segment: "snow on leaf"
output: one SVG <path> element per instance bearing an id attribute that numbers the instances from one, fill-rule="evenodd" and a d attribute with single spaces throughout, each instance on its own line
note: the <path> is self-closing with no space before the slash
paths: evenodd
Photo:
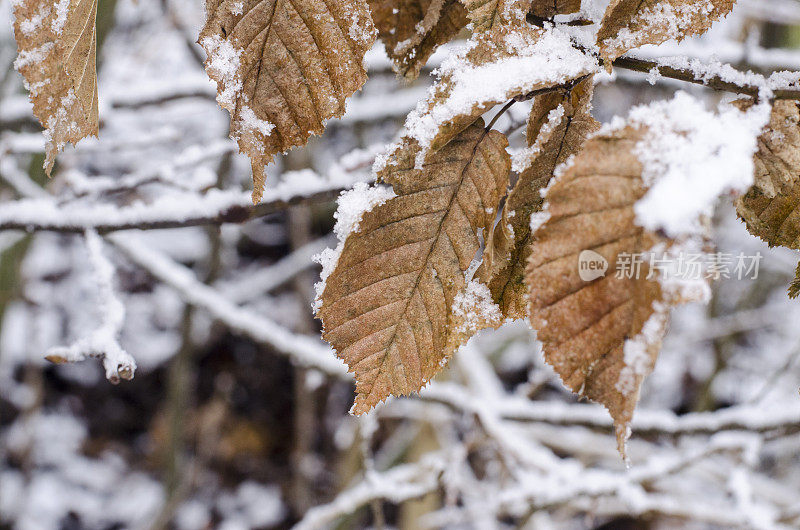
<path id="1" fill-rule="evenodd" d="M 593 81 L 588 77 L 573 88 L 536 97 L 528 122 L 527 139 L 530 147 L 514 160 L 520 175 L 504 206 L 500 220 L 488 237 L 482 265 L 477 274 L 490 288 L 494 301 L 500 305 L 507 318 L 525 318 L 527 314 L 527 287 L 524 281 L 525 266 L 533 244 L 530 222 L 532 214 L 541 210 L 543 201 L 540 191 L 547 186 L 554 174 L 556 168 L 579 150 L 588 135 L 598 129 L 599 125 L 590 114 Z"/>
<path id="2" fill-rule="evenodd" d="M 467 8 L 467 16 L 471 22 L 470 27 L 474 33 L 478 33 L 488 31 L 502 25 L 514 25 L 519 26 L 524 25 L 525 17 L 530 4 L 524 0 L 462 0 Z"/>
<path id="3" fill-rule="evenodd" d="M 632 49 L 648 44 L 660 44 L 670 39 L 681 40 L 686 37 L 705 33 L 715 21 L 725 16 L 732 10 L 736 0 L 612 0 L 605 13 L 597 40 L 602 55 L 610 70 L 610 62 Z"/>
<path id="4" fill-rule="evenodd" d="M 645 165 L 643 177 L 650 190 L 636 206 L 637 224 L 651 230 L 662 230 L 674 238 L 687 234 L 700 234 L 706 231 L 702 219 L 711 216 L 717 198 L 725 193 L 744 193 L 753 182 L 753 154 L 757 148 L 757 139 L 769 118 L 769 105 L 761 104 L 743 112 L 731 105 L 722 105 L 716 113 L 706 110 L 701 102 L 680 91 L 674 99 L 632 109 L 629 119 L 633 122 L 648 127 L 649 131 L 643 143 L 637 146 L 637 155 Z"/>
<path id="5" fill-rule="evenodd" d="M 265 167 L 275 154 L 306 143 L 311 135 L 321 133 L 328 119 L 341 116 L 345 110 L 345 100 L 367 81 L 362 59 L 374 40 L 374 29 L 365 0 L 341 0 L 334 2 L 315 0 L 206 0 L 207 20 L 198 40 L 207 53 L 206 72 L 217 83 L 219 104 L 231 114 L 231 136 L 238 140 L 241 151 L 251 158 L 254 182 L 253 200 L 260 200 L 265 182 Z"/>
<path id="6" fill-rule="evenodd" d="M 523 96 L 535 90 L 567 83 L 596 70 L 596 62 L 573 47 L 567 34 L 556 28 L 545 30 L 524 25 L 504 24 L 486 32 L 476 35 L 462 51 L 448 58 L 438 72 L 438 79 L 425 101 L 420 102 L 415 110 L 410 113 L 405 125 L 405 134 L 420 144 L 422 157 L 428 150 L 436 151 L 470 125 L 479 116 L 494 106 L 515 97 Z"/>
<path id="7" fill-rule="evenodd" d="M 45 129 L 46 149 L 45 169 L 50 174 L 57 154 L 69 142 L 74 144 L 88 136 L 96 136 L 99 128 L 96 65 L 96 26 L 97 0 L 60 0 L 54 4 L 52 0 L 22 0 L 14 2 L 15 32 L 19 54 L 14 66 L 22 74 L 32 102 L 34 114 Z"/>
<path id="8" fill-rule="evenodd" d="M 685 94 L 678 94 L 674 100 L 633 109 L 627 121 L 617 120 L 592 136 L 571 162 L 563 166 L 544 193 L 546 220 L 537 227 L 527 270 L 531 322 L 543 344 L 546 359 L 570 389 L 606 406 L 615 421 L 619 446 L 622 453 L 642 382 L 653 368 L 673 305 L 707 298 L 709 293 L 704 277 L 680 279 L 667 268 L 650 269 L 649 255 L 665 256 L 668 263 L 676 264 L 677 256 L 702 252 L 704 237 L 701 219 L 709 213 L 718 195 L 740 188 L 752 166 L 755 139 L 763 123 L 763 105 L 744 112 L 728 107 L 713 115 Z M 674 208 L 692 220 L 676 224 Z M 687 157 L 687 146 L 701 153 L 700 158 Z M 718 136 L 720 126 L 724 127 L 727 135 Z M 659 203 L 650 198 L 657 194 Z"/>
<path id="9" fill-rule="evenodd" d="M 324 285 L 317 313 L 324 323 L 323 335 L 355 374 L 357 395 L 353 412 L 363 414 L 390 395 L 405 395 L 418 390 L 435 375 L 463 340 L 459 327 L 468 332 L 471 325 L 465 319 L 476 325 L 479 319 L 491 319 L 493 315 L 476 290 L 464 291 L 468 280 L 465 276 L 479 248 L 478 232 L 488 230 L 495 218 L 493 214 L 505 190 L 510 166 L 506 139 L 501 133 L 484 131 L 482 120 L 478 120 L 444 148 L 430 157 L 421 169 L 414 168 L 419 146 L 405 139 L 390 156 L 390 163 L 377 173 L 379 180 L 392 186 L 396 196 L 380 202 L 367 212 L 360 207 L 357 226 L 346 238 L 340 250 L 327 257 L 333 265 Z M 356 217 L 346 213 L 339 216 L 340 220 Z"/>
<path id="10" fill-rule="evenodd" d="M 394 68 L 399 74 L 408 79 L 414 79 L 436 49 L 441 45 L 451 40 L 466 24 L 465 10 L 460 0 L 403 0 L 399 2 L 391 0 L 368 0 L 372 13 L 373 20 L 381 40 L 384 44 L 386 52 L 393 62 Z"/>

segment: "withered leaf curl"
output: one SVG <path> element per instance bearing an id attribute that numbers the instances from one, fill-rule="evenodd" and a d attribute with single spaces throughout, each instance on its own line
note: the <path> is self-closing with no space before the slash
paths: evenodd
<path id="1" fill-rule="evenodd" d="M 265 180 L 265 167 L 275 154 L 306 143 L 311 135 L 322 133 L 327 119 L 344 114 L 346 99 L 362 86 L 367 78 L 363 63 L 364 55 L 374 42 L 375 32 L 366 0 L 206 0 L 207 20 L 198 40 L 207 53 L 206 72 L 217 83 L 219 104 L 231 114 L 231 136 L 238 140 L 241 151 L 251 158 L 254 182 L 253 201 L 260 200 Z"/>
<path id="2" fill-rule="evenodd" d="M 800 110 L 797 101 L 777 101 L 774 105 L 769 124 L 758 140 L 758 150 L 754 157 L 755 167 L 754 184 L 746 194 L 736 200 L 737 213 L 745 223 L 750 233 L 760 238 L 772 246 L 782 246 L 793 249 L 800 249 Z"/>

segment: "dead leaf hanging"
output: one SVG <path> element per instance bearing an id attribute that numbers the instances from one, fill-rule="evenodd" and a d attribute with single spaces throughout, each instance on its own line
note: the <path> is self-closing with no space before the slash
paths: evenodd
<path id="1" fill-rule="evenodd" d="M 45 169 L 50 174 L 57 154 L 67 142 L 75 144 L 86 136 L 97 136 L 99 126 L 96 66 L 96 26 L 97 0 L 25 0 L 14 3 L 14 30 L 19 52 L 15 65 L 23 76 L 33 104 L 33 112 L 45 129 L 46 148 Z"/>
<path id="2" fill-rule="evenodd" d="M 205 71 L 217 83 L 219 104 L 231 114 L 231 136 L 238 140 L 241 151 L 251 158 L 254 181 L 254 202 L 260 200 L 265 180 L 265 167 L 275 154 L 306 143 L 311 135 L 322 133 L 327 119 L 344 114 L 346 99 L 362 86 L 367 79 L 363 64 L 364 55 L 374 41 L 374 29 L 365 0 L 205 0 L 208 18 L 198 40 L 208 55 Z"/>
<path id="3" fill-rule="evenodd" d="M 606 11 L 599 31 L 597 40 L 602 56 L 610 69 L 610 62 L 632 49 L 648 44 L 660 44 L 671 39 L 681 40 L 686 37 L 705 33 L 714 22 L 727 15 L 733 8 L 736 0 L 612 0 Z"/>
<path id="4" fill-rule="evenodd" d="M 355 375 L 357 396 L 353 410 L 357 414 L 366 412 L 390 395 L 404 395 L 418 390 L 437 373 L 460 343 L 472 319 L 482 317 L 472 313 L 480 293 L 468 289 L 465 273 L 479 249 L 478 231 L 491 228 L 499 200 L 505 191 L 510 165 L 505 136 L 495 131 L 487 132 L 480 119 L 440 151 L 427 157 L 421 169 L 414 169 L 419 147 L 407 141 L 397 147 L 378 176 L 381 181 L 392 186 L 396 196 L 364 213 L 356 230 L 346 238 L 334 270 L 327 277 L 318 314 L 324 325 L 324 335 Z"/>
<path id="5" fill-rule="evenodd" d="M 532 226 L 534 241 L 526 272 L 529 295 L 531 323 L 543 345 L 545 358 L 572 391 L 604 405 L 614 419 L 619 447 L 622 454 L 643 379 L 652 371 L 668 321 L 670 309 L 677 304 L 702 298 L 704 281 L 701 277 L 696 284 L 676 285 L 663 283 L 660 271 L 650 269 L 648 253 L 658 248 L 668 250 L 675 242 L 656 232 L 647 230 L 637 224 L 635 205 L 649 189 L 643 178 L 643 165 L 637 157 L 637 144 L 647 137 L 648 129 L 643 126 L 630 126 L 590 138 L 581 151 L 548 188 L 545 195 L 546 205 L 544 212 L 533 215 Z"/>
<path id="6" fill-rule="evenodd" d="M 424 65 L 439 46 L 451 40 L 467 24 L 466 11 L 460 0 L 403 0 L 399 2 L 388 0 L 368 0 L 372 13 L 373 20 L 387 53 L 399 74 L 408 79 L 415 79 Z"/>

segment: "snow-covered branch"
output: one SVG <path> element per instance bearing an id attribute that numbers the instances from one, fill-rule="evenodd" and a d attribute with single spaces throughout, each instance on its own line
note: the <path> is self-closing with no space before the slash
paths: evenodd
<path id="1" fill-rule="evenodd" d="M 110 261 L 104 256 L 102 238 L 95 232 L 87 229 L 85 239 L 89 260 L 95 275 L 97 314 L 101 321 L 100 326 L 68 347 L 52 347 L 46 354 L 47 359 L 57 364 L 82 361 L 90 357 L 96 357 L 102 359 L 107 379 L 116 384 L 120 379 L 129 380 L 133 379 L 136 368 L 136 361 L 119 345 L 118 338 L 125 320 L 125 309 L 114 288 L 114 268 Z"/>
<path id="2" fill-rule="evenodd" d="M 141 242 L 134 234 L 114 234 L 108 236 L 108 240 L 132 261 L 156 278 L 177 291 L 186 303 L 205 310 L 215 318 L 223 322 L 233 331 L 246 336 L 257 343 L 274 349 L 286 355 L 300 366 L 314 368 L 328 375 L 340 378 L 348 378 L 343 364 L 337 360 L 327 345 L 317 339 L 292 333 L 269 319 L 237 306 L 214 289 L 200 282 L 191 271 Z"/>

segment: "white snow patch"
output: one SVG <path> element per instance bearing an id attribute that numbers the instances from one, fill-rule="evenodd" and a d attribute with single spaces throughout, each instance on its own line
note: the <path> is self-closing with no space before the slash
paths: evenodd
<path id="1" fill-rule="evenodd" d="M 13 66 L 19 71 L 23 68 L 35 64 L 41 63 L 52 51 L 55 46 L 53 42 L 46 42 L 40 47 L 29 50 L 20 50 Z"/>
<path id="2" fill-rule="evenodd" d="M 334 217 L 337 221 L 334 227 L 334 232 L 340 242 L 335 249 L 327 248 L 312 258 L 322 266 L 320 281 L 315 284 L 316 297 L 313 306 L 315 313 L 321 308 L 322 302 L 321 298 L 325 288 L 326 280 L 335 268 L 349 234 L 357 231 L 361 220 L 365 213 L 395 197 L 395 193 L 391 187 L 376 185 L 371 186 L 363 182 L 358 182 L 351 190 L 342 192 L 338 200 L 338 207 Z"/>
<path id="3" fill-rule="evenodd" d="M 275 125 L 265 120 L 258 118 L 250 106 L 243 106 L 240 114 L 241 126 L 244 131 L 256 131 L 260 133 L 265 137 L 268 137 L 274 129 Z"/>
<path id="4" fill-rule="evenodd" d="M 754 171 L 753 155 L 757 147 L 757 139 L 770 117 L 770 105 L 760 104 L 743 113 L 731 105 L 721 105 L 716 113 L 707 110 L 701 102 L 684 92 L 680 92 L 672 99 L 634 108 L 626 122 L 618 119 L 597 134 L 604 134 L 628 125 L 647 127 L 646 137 L 636 146 L 636 153 L 643 165 L 643 180 L 649 191 L 635 205 L 636 223 L 649 230 L 664 230 L 669 237 L 677 238 L 705 233 L 702 218 L 711 215 L 718 196 L 726 193 L 746 191 L 752 184 Z"/>
<path id="5" fill-rule="evenodd" d="M 512 154 L 512 170 L 518 173 L 522 172 L 529 168 L 538 154 L 542 151 L 542 145 L 547 141 L 552 133 L 561 123 L 565 115 L 565 109 L 562 103 L 549 112 L 546 121 L 542 126 L 536 139 L 533 145 L 522 149 L 517 152 Z"/>
<path id="6" fill-rule="evenodd" d="M 244 3 L 243 1 L 239 1 L 231 4 L 230 9 L 230 13 L 233 15 L 238 16 L 243 14 Z"/>
<path id="7" fill-rule="evenodd" d="M 236 47 L 230 42 L 221 38 L 217 35 L 203 38 L 201 44 L 208 56 L 206 67 L 209 74 L 221 87 L 217 96 L 217 100 L 220 105 L 231 113 L 235 112 L 236 100 L 242 89 L 243 85 L 240 73 L 242 49 Z"/>
<path id="8" fill-rule="evenodd" d="M 51 28 L 54 34 L 61 35 L 64 27 L 66 23 L 70 5 L 70 0 L 59 0 L 55 5 L 56 15 L 51 24 Z"/>
<path id="9" fill-rule="evenodd" d="M 24 35 L 29 36 L 33 34 L 41 28 L 45 19 L 51 14 L 51 6 L 46 4 L 42 4 L 39 9 L 31 18 L 19 21 L 19 28 Z"/>
<path id="10" fill-rule="evenodd" d="M 491 293 L 486 285 L 476 280 L 470 280 L 465 286 L 454 298 L 452 309 L 453 314 L 459 322 L 458 333 L 474 333 L 488 325 L 495 325 L 502 322 L 502 313 L 500 309 L 493 301 Z"/>
<path id="11" fill-rule="evenodd" d="M 712 0 L 700 0 L 693 2 L 675 4 L 664 1 L 641 11 L 634 19 L 639 30 L 635 31 L 625 28 L 619 31 L 615 37 L 605 40 L 604 44 L 613 48 L 631 49 L 646 43 L 646 40 L 654 30 L 665 35 L 669 39 L 680 39 L 685 35 L 685 31 L 697 21 L 710 17 L 714 7 Z"/>

